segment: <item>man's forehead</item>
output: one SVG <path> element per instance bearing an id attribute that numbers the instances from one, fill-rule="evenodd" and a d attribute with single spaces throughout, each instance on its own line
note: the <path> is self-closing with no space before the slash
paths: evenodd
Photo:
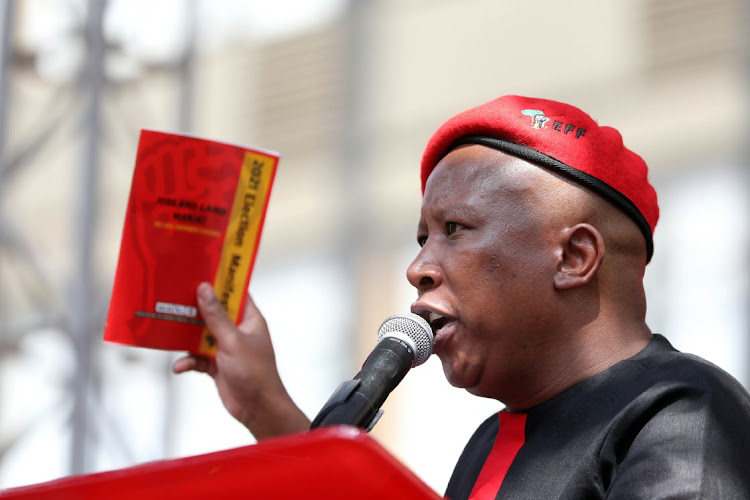
<path id="1" fill-rule="evenodd" d="M 484 220 L 488 218 L 536 220 L 543 219 L 553 222 L 577 220 L 603 208 L 600 204 L 608 204 L 596 194 L 565 177 L 544 167 L 491 148 L 478 145 L 473 145 L 451 151 L 439 163 L 428 178 L 422 203 L 421 214 L 422 223 L 433 217 L 440 220 L 454 218 L 462 215 L 471 220 Z"/>
<path id="2" fill-rule="evenodd" d="M 452 150 L 442 159 L 431 173 L 425 187 L 424 202 L 431 198 L 437 199 L 447 197 L 456 192 L 485 192 L 500 191 L 509 193 L 534 191 L 555 180 L 555 176 L 539 167 L 521 159 L 497 150 L 479 145 L 468 145 Z"/>
<path id="3" fill-rule="evenodd" d="M 544 197 L 545 188 L 554 177 L 543 179 L 548 175 L 537 166 L 501 152 L 481 146 L 468 146 L 447 155 L 432 172 L 426 186 L 421 209 L 420 228 L 427 225 L 429 219 L 445 220 L 456 219 L 467 221 L 485 220 L 489 218 L 499 218 L 515 217 L 519 215 L 518 211 L 531 210 L 537 211 L 538 200 Z"/>

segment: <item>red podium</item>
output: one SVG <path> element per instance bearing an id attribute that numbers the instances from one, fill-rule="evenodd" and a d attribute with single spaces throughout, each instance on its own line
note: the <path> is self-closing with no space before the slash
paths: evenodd
<path id="1" fill-rule="evenodd" d="M 262 441 L 256 445 L 185 458 L 160 461 L 114 471 L 69 477 L 45 483 L 0 491 L 1 499 L 76 499 L 157 499 L 162 500 L 255 498 L 262 499 L 309 498 L 342 499 L 384 499 L 435 500 L 441 498 L 364 432 L 358 428 L 341 426 L 318 429 L 307 433 Z"/>

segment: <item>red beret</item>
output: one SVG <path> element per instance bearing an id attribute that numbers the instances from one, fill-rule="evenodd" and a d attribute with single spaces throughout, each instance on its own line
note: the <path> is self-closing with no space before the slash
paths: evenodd
<path id="1" fill-rule="evenodd" d="M 649 182 L 647 165 L 641 157 L 625 147 L 620 134 L 616 129 L 599 125 L 588 115 L 575 107 L 555 101 L 517 96 L 504 96 L 458 114 L 443 124 L 429 140 L 422 159 L 421 176 L 423 193 L 428 177 L 437 164 L 449 151 L 462 144 L 479 144 L 497 149 L 556 172 L 582 184 L 607 199 L 627 214 L 637 225 L 646 239 L 648 261 L 653 253 L 652 235 L 659 216 L 656 192 Z"/>

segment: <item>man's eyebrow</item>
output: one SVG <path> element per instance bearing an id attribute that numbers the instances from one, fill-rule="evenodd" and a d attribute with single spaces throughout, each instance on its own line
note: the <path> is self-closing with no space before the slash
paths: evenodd
<path id="1" fill-rule="evenodd" d="M 443 219 L 457 216 L 474 217 L 481 215 L 481 211 L 471 204 L 463 203 L 456 203 L 454 204 L 446 205 L 440 208 L 439 213 L 439 217 Z"/>
<path id="2" fill-rule="evenodd" d="M 471 204 L 467 203 L 460 203 L 451 202 L 451 203 L 437 207 L 436 212 L 436 219 L 443 220 L 455 217 L 463 217 L 476 219 L 482 217 L 482 211 Z M 423 215 L 417 226 L 417 231 L 427 232 L 428 225 Z"/>

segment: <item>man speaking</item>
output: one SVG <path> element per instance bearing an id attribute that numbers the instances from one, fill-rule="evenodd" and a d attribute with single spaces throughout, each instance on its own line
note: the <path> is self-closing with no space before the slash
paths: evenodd
<path id="1" fill-rule="evenodd" d="M 643 159 L 625 147 L 617 130 L 599 125 L 576 107 L 548 100 L 507 95 L 452 117 L 435 132 L 425 149 L 421 171 L 424 196 L 416 236 L 421 249 L 406 274 L 418 294 L 411 311 L 428 321 L 434 335 L 434 350 L 450 383 L 478 396 L 497 399 L 507 407 L 481 424 L 462 453 L 445 494 L 450 499 L 539 498 L 750 498 L 750 396 L 733 377 L 700 358 L 677 352 L 663 336 L 652 334 L 645 322 L 646 302 L 642 279 L 653 250 L 652 234 L 658 219 L 657 199 Z M 211 374 L 227 410 L 259 439 L 307 430 L 311 423 L 290 398 L 279 378 L 265 320 L 249 298 L 244 320 L 237 327 L 227 318 L 208 283 L 198 287 L 199 310 L 219 343 L 215 360 L 189 356 L 175 362 L 175 373 L 196 370 Z"/>

